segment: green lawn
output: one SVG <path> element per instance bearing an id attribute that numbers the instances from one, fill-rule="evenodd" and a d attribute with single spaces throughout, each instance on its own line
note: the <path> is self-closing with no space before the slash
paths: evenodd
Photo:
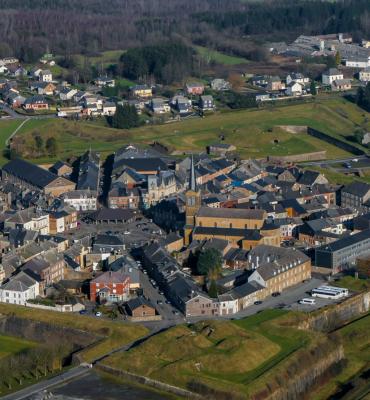
<path id="1" fill-rule="evenodd" d="M 195 46 L 195 48 L 198 54 L 204 59 L 208 62 L 215 62 L 219 64 L 228 65 L 232 65 L 243 64 L 248 63 L 248 60 L 244 58 L 240 57 L 232 56 L 225 54 L 215 50 L 212 50 L 208 48 L 200 46 Z"/>
<path id="2" fill-rule="evenodd" d="M 9 355 L 21 352 L 35 346 L 35 343 L 14 337 L 0 335 L 0 359 Z"/>
<path id="3" fill-rule="evenodd" d="M 110 128 L 100 122 L 69 121 L 56 119 L 36 120 L 21 129 L 18 135 L 22 135 L 27 143 L 33 144 L 33 134 L 37 133 L 46 138 L 53 135 L 59 143 L 58 158 L 64 159 L 72 155 L 78 155 L 90 147 L 95 150 L 99 150 L 105 155 L 111 153 L 123 145 L 130 143 L 135 143 L 147 145 L 156 140 L 179 152 L 191 152 L 204 151 L 207 145 L 218 141 L 221 134 L 225 136 L 225 142 L 236 145 L 239 152 L 243 158 L 261 158 L 269 155 L 282 156 L 322 150 L 326 150 L 328 159 L 349 156 L 349 154 L 337 147 L 305 134 L 292 134 L 279 129 L 272 129 L 278 125 L 307 125 L 344 140 L 348 139 L 353 133 L 356 127 L 360 122 L 366 129 L 370 129 L 370 123 L 365 121 L 370 115 L 347 101 L 340 99 L 329 99 L 316 102 L 277 107 L 266 109 L 257 109 L 228 112 L 218 112 L 205 118 L 198 118 L 170 124 L 163 125 L 145 126 L 130 130 L 119 130 Z M 43 162 L 54 161 L 56 157 L 45 157 L 34 161 Z M 0 131 L 4 122 L 0 120 Z M 344 110 L 347 114 L 344 118 Z"/>
<path id="4" fill-rule="evenodd" d="M 178 326 L 153 337 L 126 353 L 116 353 L 103 362 L 114 367 L 163 381 L 177 386 L 186 387 L 193 381 L 227 393 L 236 393 L 243 396 L 247 395 L 256 383 L 264 384 L 264 374 L 279 364 L 284 362 L 296 351 L 310 342 L 311 334 L 289 327 L 279 325 L 280 321 L 295 317 L 294 314 L 288 314 L 284 311 L 278 310 L 268 310 L 246 319 L 235 321 L 206 321 L 186 326 Z"/>
<path id="5" fill-rule="evenodd" d="M 84 350 L 82 354 L 84 359 L 89 362 L 107 353 L 112 350 L 125 345 L 143 336 L 148 333 L 147 329 L 141 325 L 135 324 L 123 324 L 119 322 L 111 321 L 104 319 L 99 319 L 92 317 L 77 317 L 73 314 L 54 312 L 56 311 L 47 311 L 6 304 L 0 304 L 0 314 L 9 315 L 15 314 L 17 317 L 24 318 L 47 323 L 51 321 L 55 325 L 63 326 L 88 332 L 104 338 L 99 343 Z"/>

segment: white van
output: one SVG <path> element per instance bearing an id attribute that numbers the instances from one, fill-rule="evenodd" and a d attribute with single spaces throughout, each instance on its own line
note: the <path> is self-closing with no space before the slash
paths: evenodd
<path id="1" fill-rule="evenodd" d="M 309 298 L 304 298 L 300 300 L 299 303 L 299 304 L 314 305 L 316 304 L 315 299 Z"/>

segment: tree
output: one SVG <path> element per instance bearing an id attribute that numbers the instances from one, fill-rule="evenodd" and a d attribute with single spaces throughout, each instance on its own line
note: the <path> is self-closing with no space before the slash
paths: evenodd
<path id="1" fill-rule="evenodd" d="M 45 144 L 46 149 L 50 155 L 55 156 L 57 153 L 58 149 L 58 145 L 56 139 L 53 137 L 49 137 L 46 142 L 46 146 Z"/>
<path id="2" fill-rule="evenodd" d="M 36 147 L 38 154 L 39 156 L 43 148 L 44 143 L 43 139 L 40 135 L 36 135 L 34 138 Z"/>
<path id="3" fill-rule="evenodd" d="M 314 80 L 311 80 L 310 87 L 310 91 L 312 95 L 316 95 L 317 93 L 316 84 Z"/>
<path id="4" fill-rule="evenodd" d="M 197 264 L 197 269 L 199 274 L 203 275 L 207 275 L 210 280 L 216 279 L 219 275 L 222 268 L 222 257 L 220 251 L 216 249 L 211 248 L 205 250 L 200 253 Z"/>
<path id="5" fill-rule="evenodd" d="M 362 141 L 364 137 L 365 133 L 365 131 L 361 128 L 356 128 L 354 134 L 354 139 L 357 143 L 362 144 Z"/>
<path id="6" fill-rule="evenodd" d="M 335 55 L 335 62 L 337 66 L 341 64 L 341 56 L 338 50 Z"/>
<path id="7" fill-rule="evenodd" d="M 365 88 L 359 87 L 357 92 L 356 99 L 356 104 L 366 110 L 370 112 L 370 82 L 367 84 Z"/>
<path id="8" fill-rule="evenodd" d="M 129 129 L 140 125 L 140 120 L 136 110 L 135 106 L 127 104 L 122 105 L 118 105 L 115 113 L 113 117 L 111 118 L 110 123 L 113 128 L 122 129 Z"/>
<path id="9" fill-rule="evenodd" d="M 212 279 L 210 283 L 209 290 L 208 288 L 208 293 L 211 298 L 217 298 L 218 293 L 216 281 Z"/>

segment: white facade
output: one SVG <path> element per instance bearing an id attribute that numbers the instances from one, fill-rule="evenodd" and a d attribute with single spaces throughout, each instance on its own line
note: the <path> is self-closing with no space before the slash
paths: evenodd
<path id="1" fill-rule="evenodd" d="M 370 67 L 368 67 L 363 70 L 359 72 L 359 80 L 363 82 L 370 82 Z"/>
<path id="2" fill-rule="evenodd" d="M 26 274 L 21 272 L 5 284 L 0 287 L 0 302 L 12 304 L 25 305 L 27 301 L 31 299 L 35 299 L 39 294 L 39 283 L 35 280 Z"/>
<path id="3" fill-rule="evenodd" d="M 50 215 L 46 214 L 38 217 L 34 217 L 29 221 L 23 224 L 24 229 L 38 232 L 43 235 L 49 234 L 49 216 Z"/>
<path id="4" fill-rule="evenodd" d="M 97 210 L 97 198 L 96 193 L 88 191 L 81 190 L 78 190 L 66 193 L 65 193 L 63 198 L 64 204 L 72 207 L 78 211 L 93 211 Z"/>
<path id="5" fill-rule="evenodd" d="M 41 73 L 39 75 L 39 80 L 42 82 L 52 82 L 52 74 L 51 72 L 47 70 L 48 71 L 41 71 Z"/>
<path id="6" fill-rule="evenodd" d="M 301 95 L 302 93 L 302 86 L 301 84 L 297 82 L 292 82 L 294 83 L 289 84 L 286 91 L 287 95 L 290 96 Z"/>
<path id="7" fill-rule="evenodd" d="M 338 71 L 337 72 L 339 73 L 335 74 L 329 74 L 323 73 L 322 76 L 322 83 L 326 85 L 331 85 L 334 81 L 339 80 L 343 80 L 344 78 L 343 74 Z"/>

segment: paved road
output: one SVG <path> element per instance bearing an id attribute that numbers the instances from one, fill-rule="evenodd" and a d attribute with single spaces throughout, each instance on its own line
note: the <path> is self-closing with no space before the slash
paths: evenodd
<path id="1" fill-rule="evenodd" d="M 67 371 L 57 376 L 47 380 L 40 382 L 21 390 L 11 394 L 1 397 L 2 400 L 20 400 L 28 398 L 30 396 L 64 383 L 71 380 L 88 373 L 89 369 L 85 367 L 78 366 Z"/>
<path id="2" fill-rule="evenodd" d="M 56 114 L 36 115 L 26 115 L 20 114 L 15 111 L 6 104 L 7 103 L 2 102 L 1 104 L 0 102 L 0 110 L 2 110 L 7 113 L 10 117 L 10 119 L 26 119 L 30 118 L 35 119 L 43 119 L 54 118 L 58 118 Z"/>
<path id="3" fill-rule="evenodd" d="M 365 163 L 370 162 L 370 158 L 365 155 L 361 156 L 353 156 L 349 158 L 347 158 L 328 160 L 316 161 L 299 163 L 300 166 L 314 166 L 331 165 L 338 164 L 351 163 L 353 159 L 358 159 L 360 165 L 360 161 L 364 161 Z"/>
<path id="4" fill-rule="evenodd" d="M 9 142 L 16 134 L 30 119 L 31 118 L 25 118 L 20 124 L 11 134 L 7 139 L 5 142 L 5 145 L 8 146 L 9 144 Z"/>

